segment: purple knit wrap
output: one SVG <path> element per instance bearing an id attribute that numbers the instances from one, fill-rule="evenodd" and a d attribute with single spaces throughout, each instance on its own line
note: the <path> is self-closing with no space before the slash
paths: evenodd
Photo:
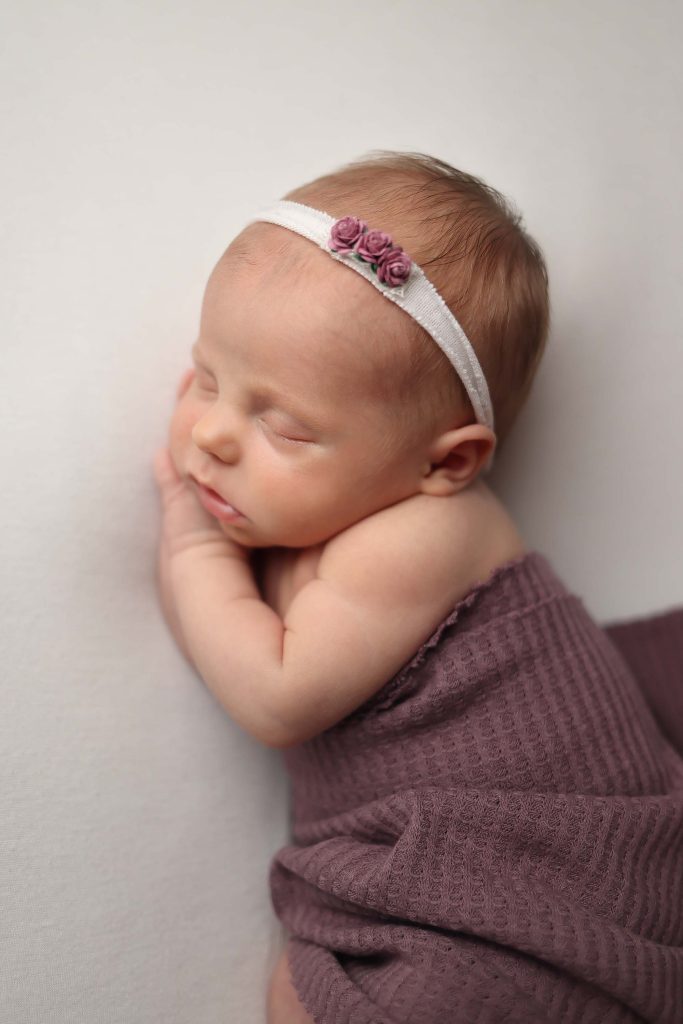
<path id="1" fill-rule="evenodd" d="M 283 753 L 292 784 L 292 841 L 273 856 L 270 877 L 273 907 L 289 934 L 289 964 L 299 998 L 318 1024 L 637 1024 L 682 1024 L 683 1005 L 683 608 L 646 620 L 600 628 L 539 552 L 532 552 L 500 568 L 461 601 L 403 669 L 359 709 L 327 731 Z"/>

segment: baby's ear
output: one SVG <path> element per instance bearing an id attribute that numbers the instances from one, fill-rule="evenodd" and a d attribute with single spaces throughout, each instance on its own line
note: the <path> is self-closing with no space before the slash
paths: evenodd
<path id="1" fill-rule="evenodd" d="M 486 427 L 477 424 L 447 432 L 439 437 L 434 443 L 429 453 L 429 461 L 422 476 L 420 490 L 425 493 L 441 496 L 454 494 L 462 490 L 475 480 L 495 448 L 496 442 L 495 434 Z"/>

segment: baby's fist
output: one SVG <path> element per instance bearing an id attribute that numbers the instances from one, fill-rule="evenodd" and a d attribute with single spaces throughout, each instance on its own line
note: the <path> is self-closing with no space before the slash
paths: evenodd
<path id="1" fill-rule="evenodd" d="M 238 558 L 244 561 L 248 560 L 248 550 L 224 534 L 215 518 L 204 509 L 191 485 L 178 474 L 170 452 L 166 447 L 156 451 L 153 462 L 154 477 L 160 493 L 163 517 L 161 539 L 169 558 L 190 550 L 202 556 L 225 555 Z"/>
<path id="2" fill-rule="evenodd" d="M 176 399 L 179 400 L 183 397 L 191 384 L 196 372 L 194 368 L 190 368 L 185 370 L 180 379 L 176 393 Z"/>
<path id="3" fill-rule="evenodd" d="M 155 454 L 153 464 L 154 477 L 160 494 L 163 518 L 162 531 L 162 539 L 168 546 L 169 555 L 173 555 L 191 548 L 200 548 L 217 542 L 222 546 L 226 541 L 215 519 L 205 511 L 188 482 L 180 477 L 172 458 L 170 451 L 166 448 L 161 448 Z"/>
<path id="4" fill-rule="evenodd" d="M 155 453 L 153 464 L 154 477 L 158 487 L 162 493 L 179 478 L 176 470 L 171 458 L 170 451 L 166 448 L 161 448 Z"/>

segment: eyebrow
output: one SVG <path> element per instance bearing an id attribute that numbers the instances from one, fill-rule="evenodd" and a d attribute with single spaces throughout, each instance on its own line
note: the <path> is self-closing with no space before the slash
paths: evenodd
<path id="1" fill-rule="evenodd" d="M 299 407 L 296 399 L 292 399 L 287 395 L 281 395 L 268 386 L 263 386 L 253 393 L 256 397 L 265 399 L 288 416 L 304 429 L 314 429 L 320 431 L 325 429 L 324 423 L 315 412 L 310 412 Z M 205 358 L 198 341 L 191 348 L 192 359 L 205 363 Z"/>

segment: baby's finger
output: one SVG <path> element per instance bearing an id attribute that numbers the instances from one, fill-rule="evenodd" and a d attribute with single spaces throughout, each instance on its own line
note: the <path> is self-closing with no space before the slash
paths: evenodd
<path id="1" fill-rule="evenodd" d="M 166 448 L 160 448 L 155 454 L 153 463 L 154 477 L 157 484 L 162 491 L 168 487 L 177 483 L 180 479 L 173 463 L 169 450 Z"/>
<path id="2" fill-rule="evenodd" d="M 182 375 L 179 382 L 176 393 L 176 398 L 181 399 L 190 385 L 195 374 L 195 370 L 193 367 L 186 370 Z"/>
<path id="3" fill-rule="evenodd" d="M 163 520 L 162 527 L 162 542 L 167 544 L 168 557 L 194 546 L 202 546 L 217 539 L 223 541 L 223 535 L 217 522 L 202 506 L 198 498 L 186 480 L 182 479 L 175 468 L 169 449 L 163 447 L 154 454 L 154 476 L 159 489 Z"/>

